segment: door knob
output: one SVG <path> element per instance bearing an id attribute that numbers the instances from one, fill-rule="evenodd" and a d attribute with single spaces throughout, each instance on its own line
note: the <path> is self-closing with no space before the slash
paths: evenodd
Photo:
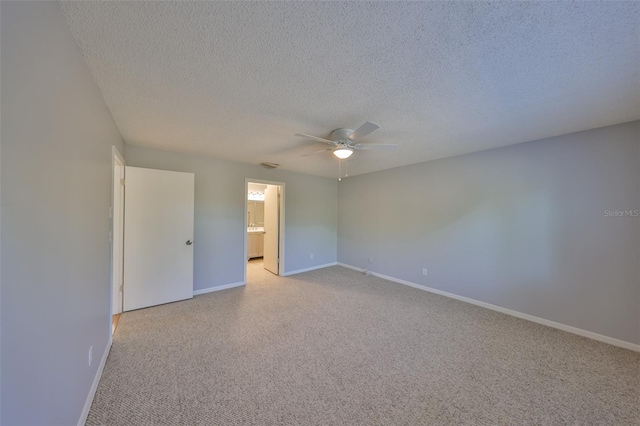
<path id="1" fill-rule="evenodd" d="M 186 243 L 186 245 L 191 245 L 194 243 L 190 240 L 187 240 Z"/>

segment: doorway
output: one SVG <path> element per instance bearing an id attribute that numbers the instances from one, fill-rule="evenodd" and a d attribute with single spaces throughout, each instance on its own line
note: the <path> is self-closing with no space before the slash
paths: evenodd
<path id="1" fill-rule="evenodd" d="M 284 272 L 284 197 L 285 183 L 250 179 L 245 179 L 245 219 L 246 223 L 244 251 L 245 266 L 244 277 L 244 282 L 247 283 L 247 272 L 250 266 L 252 271 L 263 271 L 272 274 L 282 276 Z"/>
<path id="2" fill-rule="evenodd" d="M 111 298 L 111 335 L 115 332 L 123 307 L 123 271 L 124 249 L 124 199 L 125 162 L 122 156 L 114 146 L 112 150 L 112 198 L 110 214 L 112 221 L 112 227 L 110 237 L 112 245 Z"/>

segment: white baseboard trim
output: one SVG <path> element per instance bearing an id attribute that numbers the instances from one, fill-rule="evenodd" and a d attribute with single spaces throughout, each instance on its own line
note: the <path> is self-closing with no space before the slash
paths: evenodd
<path id="1" fill-rule="evenodd" d="M 112 337 L 110 334 L 108 342 L 97 370 L 91 387 L 78 423 L 78 426 L 84 426 L 86 422 L 93 400 L 105 366 L 110 350 L 112 343 Z"/>
<path id="2" fill-rule="evenodd" d="M 378 273 L 369 271 L 369 274 L 387 280 L 429 292 L 454 299 L 475 305 L 516 317 L 551 327 L 602 342 L 634 351 L 640 352 L 640 344 L 636 344 L 596 333 L 531 315 L 477 300 L 418 284 Z M 338 265 L 361 272 L 365 272 L 364 269 L 350 265 L 338 262 Z"/>
<path id="3" fill-rule="evenodd" d="M 286 272 L 281 276 L 288 276 L 297 274 L 310 271 L 324 268 L 328 267 L 335 266 L 339 263 L 335 262 L 331 262 L 333 263 L 322 264 L 324 265 L 319 265 L 307 268 L 295 270 L 293 271 Z"/>
<path id="4" fill-rule="evenodd" d="M 193 291 L 193 295 L 195 296 L 212 292 L 228 289 L 237 287 L 245 285 L 245 283 L 243 282 L 235 282 L 237 283 L 232 283 L 219 286 L 209 287 L 210 288 L 201 289 Z"/>

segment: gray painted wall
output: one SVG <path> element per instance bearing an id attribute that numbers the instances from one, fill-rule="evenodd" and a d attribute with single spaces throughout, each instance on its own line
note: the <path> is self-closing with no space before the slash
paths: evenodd
<path id="1" fill-rule="evenodd" d="M 337 232 L 337 180 L 280 170 L 269 170 L 262 167 L 152 149 L 127 144 L 125 148 L 125 158 L 129 166 L 143 167 L 195 173 L 195 229 L 194 260 L 194 291 L 243 281 L 245 264 L 244 253 L 245 214 L 244 210 L 245 196 L 245 178 L 285 182 L 285 272 L 336 262 Z M 309 259 L 312 252 L 315 259 Z"/>
<path id="2" fill-rule="evenodd" d="M 111 145 L 124 149 L 119 133 L 56 3 L 2 2 L 1 6 L 1 180 L 1 324 L 2 346 L 1 372 L 2 424 L 12 425 L 25 424 L 68 425 L 77 424 L 109 338 L 110 248 L 108 239 L 111 171 Z M 93 364 L 88 366 L 88 348 L 93 345 Z"/>
<path id="3" fill-rule="evenodd" d="M 372 271 L 634 343 L 640 343 L 640 217 L 606 217 L 605 210 L 640 210 L 640 121 L 583 132 L 343 179 L 339 186 L 338 262 L 364 268 L 372 256 Z M 421 275 L 426 266 L 429 275 Z"/>
<path id="4" fill-rule="evenodd" d="M 640 124 L 636 122 L 346 179 L 338 185 L 335 180 L 130 146 L 125 147 L 129 165 L 196 172 L 195 290 L 243 280 L 244 177 L 281 181 L 287 183 L 286 272 L 336 261 L 336 244 L 340 261 L 363 267 L 372 256 L 374 271 L 640 344 L 639 218 L 633 217 L 606 217 L 604 211 L 640 209 Z M 121 138 L 56 3 L 1 2 L 1 111 L 0 206 L 1 260 L 0 317 L 2 341 L 0 421 L 4 424 L 76 424 L 109 339 L 109 217 L 112 144 L 123 150 Z M 87 350 L 93 345 L 93 366 L 87 366 Z M 422 266 L 430 268 L 427 278 L 420 274 Z"/>

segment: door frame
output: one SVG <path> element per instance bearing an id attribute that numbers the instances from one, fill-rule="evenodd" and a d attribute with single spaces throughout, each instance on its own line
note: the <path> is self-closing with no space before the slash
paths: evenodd
<path id="1" fill-rule="evenodd" d="M 126 179 L 126 163 L 124 158 L 115 146 L 112 146 L 111 187 L 110 226 L 110 275 L 109 318 L 109 335 L 111 339 L 113 332 L 112 324 L 114 312 L 113 306 L 114 280 L 113 268 L 114 264 L 114 222 L 116 215 L 122 213 L 121 220 L 122 224 L 121 229 L 120 241 L 121 247 L 121 273 L 123 274 L 124 270 L 123 266 L 124 256 L 124 212 L 125 208 L 124 201 L 124 196 L 125 186 L 122 187 L 123 194 L 121 202 L 121 212 L 114 212 L 115 198 L 115 170 L 117 164 L 123 166 L 123 173 Z M 120 282 L 124 282 L 122 276 Z"/>
<path id="2" fill-rule="evenodd" d="M 243 283 L 246 284 L 247 280 L 247 272 L 248 236 L 248 231 L 246 223 L 246 220 L 248 212 L 248 183 L 254 183 L 276 185 L 281 188 L 279 208 L 279 251 L 278 256 L 280 260 L 278 268 L 278 276 L 284 276 L 285 266 L 285 197 L 286 190 L 284 182 L 273 181 L 260 179 L 249 178 L 245 178 L 244 193 L 244 208 L 243 223 L 244 243 L 243 258 L 244 270 Z"/>

